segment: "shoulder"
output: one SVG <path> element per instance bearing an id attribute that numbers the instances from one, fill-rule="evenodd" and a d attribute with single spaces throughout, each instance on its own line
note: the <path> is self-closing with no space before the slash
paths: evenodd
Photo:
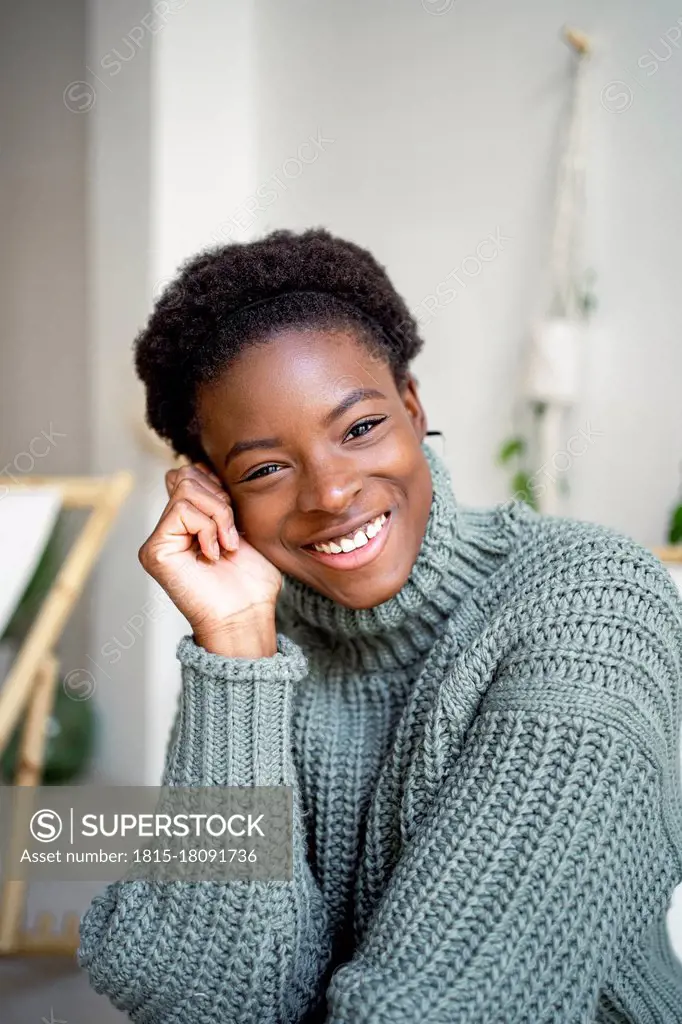
<path id="1" fill-rule="evenodd" d="M 666 568 L 651 551 L 626 534 L 606 525 L 568 517 L 539 514 L 522 501 L 497 507 L 498 514 L 506 523 L 513 540 L 503 579 L 506 600 L 518 603 L 518 619 L 538 617 L 540 621 L 559 609 L 616 628 L 626 629 L 645 620 L 655 629 L 671 627 L 674 641 L 682 642 L 682 595 Z"/>
<path id="2" fill-rule="evenodd" d="M 632 730 L 654 742 L 656 738 L 675 744 L 682 698 L 682 596 L 664 565 L 645 547 L 615 528 L 572 518 L 543 515 L 520 502 L 498 508 L 515 540 L 506 563 L 489 598 L 486 634 L 500 645 L 494 677 L 481 707 L 517 707 L 591 715 L 625 730 Z"/>

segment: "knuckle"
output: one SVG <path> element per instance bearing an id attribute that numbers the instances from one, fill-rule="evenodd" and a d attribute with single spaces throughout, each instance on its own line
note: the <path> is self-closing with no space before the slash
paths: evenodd
<path id="1" fill-rule="evenodd" d="M 175 488 L 176 493 L 182 491 L 183 493 L 193 488 L 193 480 L 189 477 L 185 476 L 177 481 Z"/>
<path id="2" fill-rule="evenodd" d="M 184 465 L 174 470 L 170 470 L 175 474 L 174 480 L 176 488 L 192 480 L 193 476 L 193 471 L 191 466 Z"/>

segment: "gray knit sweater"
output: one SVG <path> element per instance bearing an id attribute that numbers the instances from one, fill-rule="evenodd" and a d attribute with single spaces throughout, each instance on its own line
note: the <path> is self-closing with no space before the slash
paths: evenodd
<path id="1" fill-rule="evenodd" d="M 287 576 L 278 605 L 278 653 L 260 659 L 227 658 L 207 652 L 186 635 L 177 646 L 183 682 L 162 780 L 167 785 L 292 786 L 295 830 L 293 882 L 182 882 L 118 881 L 97 896 L 82 918 L 78 958 L 93 987 L 139 1023 L 157 1024 L 278 1024 L 282 1022 L 345 1024 L 679 1024 L 682 1020 L 682 968 L 669 943 L 665 920 L 675 886 L 682 882 L 682 795 L 680 783 L 680 727 L 682 723 L 682 600 L 669 574 L 649 551 L 612 529 L 572 519 L 539 515 L 523 502 L 476 509 L 457 503 L 446 464 L 424 443 L 435 490 L 426 534 L 409 578 L 397 595 L 373 609 L 350 610 Z"/>

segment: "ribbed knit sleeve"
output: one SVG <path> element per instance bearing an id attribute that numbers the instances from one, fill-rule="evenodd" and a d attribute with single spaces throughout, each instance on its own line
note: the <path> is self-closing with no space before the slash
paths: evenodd
<path id="1" fill-rule="evenodd" d="M 463 751 L 405 845 L 396 868 L 354 958 L 336 970 L 327 989 L 328 1024 L 411 1024 L 422 1020 L 468 1024 L 568 1024 L 594 1020 L 598 993 L 633 930 L 642 930 L 666 910 L 674 867 L 659 854 L 664 845 L 659 772 L 632 742 L 608 727 L 600 728 L 587 719 L 525 711 L 497 711 L 478 717 Z"/>
<path id="2" fill-rule="evenodd" d="M 162 882 L 138 880 L 114 882 L 95 898 L 81 921 L 78 963 L 87 970 L 92 987 L 140 1024 L 234 1024 L 300 1022 L 319 996 L 331 953 L 324 902 L 308 866 L 297 779 L 291 753 L 290 723 L 293 686 L 307 674 L 307 661 L 300 648 L 282 633 L 277 636 L 277 654 L 260 659 L 229 658 L 207 652 L 186 635 L 176 651 L 182 666 L 182 688 L 166 754 L 163 784 L 173 786 L 291 786 L 293 791 L 293 881 Z"/>
<path id="3" fill-rule="evenodd" d="M 525 596 L 520 590 L 489 619 L 486 630 L 444 678 L 441 710 L 449 709 L 446 731 L 442 718 L 430 723 L 428 772 L 415 779 L 401 809 L 401 847 L 387 886 L 380 892 L 354 956 L 334 972 L 327 990 L 327 1024 L 411 1024 L 420 1020 L 477 1024 L 580 1024 L 596 1019 L 599 994 L 629 955 L 646 944 L 668 909 L 672 891 L 682 880 L 682 830 L 680 820 L 681 605 L 661 566 L 630 549 L 602 576 L 582 557 L 579 570 L 566 584 L 534 575 Z M 483 689 L 489 671 L 493 680 L 465 734 L 458 735 L 457 716 L 468 682 Z M 438 736 L 449 735 L 449 747 L 435 745 Z"/>

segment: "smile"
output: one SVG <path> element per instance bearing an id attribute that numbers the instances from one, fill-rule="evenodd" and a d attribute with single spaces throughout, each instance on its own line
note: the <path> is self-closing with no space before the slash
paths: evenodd
<path id="1" fill-rule="evenodd" d="M 360 568 L 377 557 L 385 545 L 392 520 L 391 511 L 387 511 L 351 533 L 334 538 L 327 542 L 304 546 L 304 551 L 325 564 L 341 569 Z"/>

